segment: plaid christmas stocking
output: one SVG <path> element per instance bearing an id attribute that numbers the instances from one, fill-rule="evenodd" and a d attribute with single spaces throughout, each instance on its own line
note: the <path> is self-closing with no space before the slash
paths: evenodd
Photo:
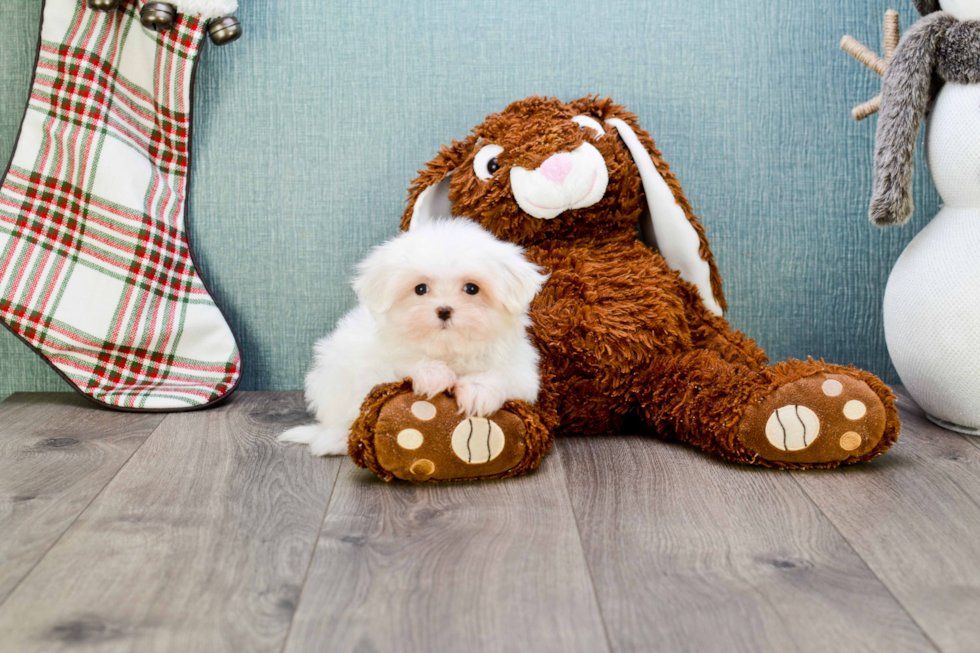
<path id="1" fill-rule="evenodd" d="M 28 105 L 11 163 L 0 188 L 0 321 L 48 361 L 73 387 L 97 403 L 124 410 L 179 410 L 203 407 L 227 396 L 240 382 L 241 362 L 236 339 L 196 269 L 185 228 L 191 129 L 191 96 L 195 64 L 206 31 L 201 17 L 179 15 L 173 29 L 159 34 L 140 25 L 140 0 L 124 0 L 118 12 L 89 10 L 85 0 L 46 0 L 34 79 Z"/>

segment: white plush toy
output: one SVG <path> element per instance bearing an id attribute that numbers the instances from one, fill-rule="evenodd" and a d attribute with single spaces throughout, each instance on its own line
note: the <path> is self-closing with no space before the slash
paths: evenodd
<path id="1" fill-rule="evenodd" d="M 980 434 L 980 0 L 914 0 L 923 18 L 904 35 L 885 69 L 875 156 L 875 186 L 870 213 L 871 221 L 880 226 L 905 223 L 912 215 L 911 182 L 915 145 L 921 121 L 927 114 L 926 151 L 929 170 L 944 203 L 941 210 L 907 247 L 892 270 L 884 295 L 884 323 L 887 345 L 894 364 L 909 392 L 934 423 L 959 432 Z M 846 39 L 842 45 L 859 59 L 873 61 Z"/>

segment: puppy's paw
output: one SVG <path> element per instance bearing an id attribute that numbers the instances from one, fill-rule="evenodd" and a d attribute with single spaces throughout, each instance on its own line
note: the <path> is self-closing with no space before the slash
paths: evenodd
<path id="1" fill-rule="evenodd" d="M 491 415 L 499 410 L 508 398 L 498 385 L 471 378 L 464 377 L 455 383 L 454 392 L 461 413 L 467 416 L 476 416 L 485 417 Z"/>
<path id="2" fill-rule="evenodd" d="M 431 398 L 453 387 L 457 380 L 455 373 L 444 363 L 429 361 L 414 366 L 411 375 L 415 394 Z"/>

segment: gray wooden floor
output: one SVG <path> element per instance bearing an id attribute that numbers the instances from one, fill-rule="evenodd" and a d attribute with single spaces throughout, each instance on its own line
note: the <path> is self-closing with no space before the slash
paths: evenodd
<path id="1" fill-rule="evenodd" d="M 345 459 L 314 459 L 304 449 L 276 444 L 277 433 L 306 419 L 299 393 L 240 393 L 222 407 L 199 413 L 166 416 L 107 413 L 70 394 L 16 395 L 0 404 L 0 651 L 467 651 L 980 651 L 980 441 L 932 427 L 904 394 L 900 399 L 906 427 L 895 449 L 872 464 L 835 471 L 783 472 L 733 466 L 680 445 L 636 435 L 562 439 L 538 472 L 518 480 L 434 486 L 385 484 Z"/>

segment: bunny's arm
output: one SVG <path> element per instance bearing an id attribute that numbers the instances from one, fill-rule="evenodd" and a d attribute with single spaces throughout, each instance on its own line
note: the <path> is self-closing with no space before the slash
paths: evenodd
<path id="1" fill-rule="evenodd" d="M 874 167 L 874 191 L 869 214 L 871 221 L 879 226 L 907 223 L 914 210 L 911 189 L 915 147 L 919 129 L 930 99 L 930 89 L 936 64 L 937 45 L 953 19 L 947 14 L 940 12 L 922 19 L 907 32 L 898 46 L 884 76 L 881 108 L 877 131 Z"/>

